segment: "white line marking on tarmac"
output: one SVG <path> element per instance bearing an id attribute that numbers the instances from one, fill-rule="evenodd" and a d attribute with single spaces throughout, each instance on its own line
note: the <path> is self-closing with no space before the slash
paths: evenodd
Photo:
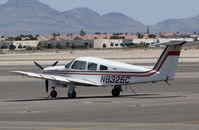
<path id="1" fill-rule="evenodd" d="M 161 106 L 174 105 L 178 105 L 191 104 L 199 104 L 199 102 L 190 102 L 186 101 L 188 102 L 175 102 L 169 103 L 155 104 L 148 105 L 146 104 L 132 105 L 129 106 L 134 107 L 138 107 L 138 106 L 142 107 L 146 107 L 157 106 Z"/>

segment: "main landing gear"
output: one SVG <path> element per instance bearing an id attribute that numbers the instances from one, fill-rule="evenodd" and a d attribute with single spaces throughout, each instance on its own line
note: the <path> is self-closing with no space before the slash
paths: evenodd
<path id="1" fill-rule="evenodd" d="M 76 94 L 75 87 L 72 83 L 70 86 L 69 84 L 68 93 L 68 98 L 76 98 Z"/>
<path id="2" fill-rule="evenodd" d="M 57 97 L 57 93 L 54 86 L 53 88 L 52 86 L 52 92 L 51 90 L 50 96 L 53 98 Z"/>
<path id="3" fill-rule="evenodd" d="M 69 94 L 68 92 L 68 98 L 76 98 L 76 91 L 74 89 L 73 92 Z"/>
<path id="4" fill-rule="evenodd" d="M 69 85 L 68 88 L 68 93 L 67 91 L 68 95 L 68 98 L 76 98 L 76 94 L 75 87 L 74 85 Z M 112 95 L 113 97 L 117 97 L 120 96 L 120 91 L 121 93 L 122 89 L 121 85 L 117 85 L 113 87 L 115 88 L 112 89 Z M 57 97 L 57 93 L 54 86 L 53 88 L 52 86 L 52 92 L 51 90 L 50 96 L 53 98 Z"/>
<path id="5" fill-rule="evenodd" d="M 120 96 L 120 91 L 121 93 L 122 89 L 120 85 L 118 85 L 114 86 L 114 88 L 112 90 L 112 96 L 114 97 L 116 97 Z"/>

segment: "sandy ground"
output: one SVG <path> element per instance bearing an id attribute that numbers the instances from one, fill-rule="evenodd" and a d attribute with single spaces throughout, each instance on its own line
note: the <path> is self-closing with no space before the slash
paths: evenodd
<path id="1" fill-rule="evenodd" d="M 161 54 L 163 50 L 164 49 L 112 49 L 108 50 L 83 50 L 63 51 L 59 51 L 58 53 L 54 51 L 50 52 L 29 53 L 13 54 L 1 54 L 0 57 L 0 65 L 32 65 L 33 61 L 37 61 L 41 63 L 42 64 L 46 65 L 50 64 L 55 61 L 58 60 L 60 61 L 60 64 L 65 64 L 71 60 L 76 58 L 83 57 L 96 57 L 109 59 L 124 62 L 133 64 L 144 63 L 155 63 Z M 193 49 L 191 50 L 182 50 L 180 58 L 180 62 L 199 62 L 199 50 L 195 50 Z M 18 61 L 17 63 L 15 62 Z"/>

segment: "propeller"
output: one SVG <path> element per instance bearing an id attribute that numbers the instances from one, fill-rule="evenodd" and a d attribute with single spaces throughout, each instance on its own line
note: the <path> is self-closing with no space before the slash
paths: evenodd
<path id="1" fill-rule="evenodd" d="M 45 80 L 46 93 L 48 93 L 49 85 L 49 81 L 47 80 Z M 34 62 L 35 65 L 42 70 L 44 70 L 44 67 L 39 64 L 36 62 Z M 55 62 L 50 66 L 56 66 L 58 62 L 57 60 L 56 62 Z"/>
<path id="2" fill-rule="evenodd" d="M 56 66 L 58 62 L 57 60 L 56 62 L 51 65 L 52 66 Z"/>
<path id="3" fill-rule="evenodd" d="M 44 69 L 41 65 L 36 62 L 33 63 L 42 70 Z"/>

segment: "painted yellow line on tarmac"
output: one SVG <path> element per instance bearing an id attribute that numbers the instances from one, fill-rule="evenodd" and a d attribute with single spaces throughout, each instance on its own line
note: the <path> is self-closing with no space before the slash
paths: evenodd
<path id="1" fill-rule="evenodd" d="M 170 125 L 185 124 L 199 124 L 199 121 L 192 121 L 188 122 L 183 122 L 167 123 L 152 123 L 144 124 L 146 123 L 141 124 L 143 123 L 139 124 L 124 124 L 116 125 L 112 125 L 108 126 L 110 125 L 104 126 L 96 126 L 80 127 L 68 128 L 64 128 L 50 129 L 53 130 L 81 130 L 92 129 L 107 128 L 126 128 L 137 127 L 152 126 L 165 126 Z"/>

